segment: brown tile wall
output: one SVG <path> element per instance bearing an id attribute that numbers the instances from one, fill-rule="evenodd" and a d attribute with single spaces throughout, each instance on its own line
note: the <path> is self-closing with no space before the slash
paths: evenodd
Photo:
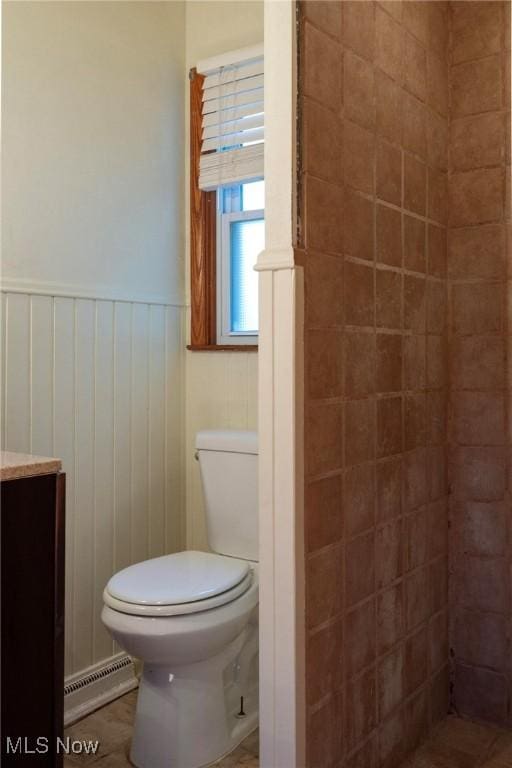
<path id="1" fill-rule="evenodd" d="M 297 260 L 304 265 L 306 298 L 306 483 L 308 768 L 395 768 L 408 750 L 413 748 L 448 707 L 447 556 L 448 540 L 447 467 L 447 287 L 446 262 L 448 106 L 448 6 L 442 2 L 314 2 L 301 2 L 300 72 L 301 232 Z"/>
<path id="2" fill-rule="evenodd" d="M 511 515 L 509 466 L 510 446 L 510 374 L 507 370 L 507 359 L 510 355 L 510 326 L 507 319 L 512 274 L 507 243 L 507 225 L 509 217 L 508 181 L 510 177 L 510 2 L 455 2 L 450 4 L 451 28 L 450 63 L 449 216 L 448 252 L 450 351 L 450 553 L 450 643 L 453 660 L 453 708 L 462 714 L 499 723 L 512 723 L 510 707 L 512 649 L 510 644 L 512 599 L 510 584 L 511 548 Z"/>

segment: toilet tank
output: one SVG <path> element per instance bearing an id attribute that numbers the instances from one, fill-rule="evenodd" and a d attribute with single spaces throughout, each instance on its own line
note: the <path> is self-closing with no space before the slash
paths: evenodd
<path id="1" fill-rule="evenodd" d="M 233 430 L 205 430 L 197 433 L 196 444 L 205 502 L 208 537 L 210 548 L 216 553 L 253 561 L 258 560 L 258 445 L 256 432 Z"/>

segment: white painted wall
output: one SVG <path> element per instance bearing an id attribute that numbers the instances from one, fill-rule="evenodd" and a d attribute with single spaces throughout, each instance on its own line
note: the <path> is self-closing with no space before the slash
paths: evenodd
<path id="1" fill-rule="evenodd" d="M 196 431 L 206 428 L 257 428 L 257 353 L 243 352 L 187 352 L 186 357 L 185 454 L 186 484 L 187 548 L 206 549 L 207 544 L 202 491 L 197 463 L 194 459 L 194 442 Z M 263 1 L 229 0 L 225 2 L 214 0 L 186 0 L 186 65 L 189 70 L 201 59 L 263 41 Z M 188 196 L 188 150 L 186 156 L 186 220 L 187 254 L 189 253 Z M 187 143 L 189 134 L 188 90 L 185 118 Z M 188 325 L 190 298 L 188 268 L 186 286 Z"/>
<path id="2" fill-rule="evenodd" d="M 67 476 L 66 671 L 69 675 L 112 655 L 114 646 L 100 623 L 101 593 L 111 573 L 131 563 L 184 546 L 183 437 L 183 180 L 185 74 L 184 55 L 184 7 L 183 3 L 111 2 L 7 2 L 3 4 L 3 117 L 2 338 L 2 441 L 6 448 L 61 456 Z"/>
<path id="3" fill-rule="evenodd" d="M 2 278 L 81 288 L 86 292 L 103 292 L 168 302 L 181 303 L 183 255 L 183 187 L 184 3 L 108 2 L 49 2 L 4 2 L 3 61 L 3 248 Z"/>

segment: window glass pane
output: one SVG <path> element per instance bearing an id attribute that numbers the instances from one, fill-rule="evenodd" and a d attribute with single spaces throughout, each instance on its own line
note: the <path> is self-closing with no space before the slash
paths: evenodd
<path id="1" fill-rule="evenodd" d="M 230 321 L 231 331 L 237 333 L 258 332 L 258 275 L 253 269 L 258 255 L 264 248 L 264 218 L 235 221 L 230 224 L 230 253 L 231 263 L 230 267 L 231 283 L 231 316 Z"/>
<path id="2" fill-rule="evenodd" d="M 264 180 L 247 183 L 242 185 L 242 211 L 260 210 L 264 208 Z"/>
<path id="3" fill-rule="evenodd" d="M 220 195 L 222 213 L 229 213 L 231 210 L 231 188 L 219 188 L 217 193 L 218 197 Z"/>
<path id="4" fill-rule="evenodd" d="M 242 194 L 242 185 L 236 185 L 218 189 L 221 196 L 221 205 L 223 213 L 227 213 L 238 212 L 242 210 L 241 206 Z"/>

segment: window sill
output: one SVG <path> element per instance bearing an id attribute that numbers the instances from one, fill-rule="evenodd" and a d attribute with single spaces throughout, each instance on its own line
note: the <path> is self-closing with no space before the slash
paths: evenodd
<path id="1" fill-rule="evenodd" d="M 243 345 L 219 345 L 215 344 L 205 345 L 195 345 L 190 344 L 186 347 L 190 351 L 217 351 L 240 352 L 258 352 L 258 345 L 247 344 Z"/>

